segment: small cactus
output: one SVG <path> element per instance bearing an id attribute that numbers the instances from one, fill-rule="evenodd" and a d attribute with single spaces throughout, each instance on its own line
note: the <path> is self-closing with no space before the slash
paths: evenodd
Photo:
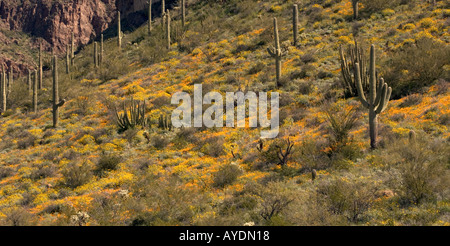
<path id="1" fill-rule="evenodd" d="M 71 58 L 70 56 L 71 60 L 71 64 L 72 66 L 74 65 L 74 61 L 75 47 L 74 34 L 72 31 L 71 38 Z"/>
<path id="2" fill-rule="evenodd" d="M 409 141 L 411 142 L 415 142 L 415 141 L 417 137 L 417 135 L 415 131 L 411 130 L 409 133 Z"/>
<path id="3" fill-rule="evenodd" d="M 30 93 L 32 88 L 31 75 L 31 71 L 28 69 L 27 79 L 28 93 Z"/>
<path id="4" fill-rule="evenodd" d="M 97 68 L 98 68 L 99 64 L 98 59 L 98 43 L 96 42 L 94 42 L 94 52 L 93 56 L 94 60 L 94 67 Z"/>
<path id="5" fill-rule="evenodd" d="M 99 63 L 102 64 L 104 60 L 104 35 L 102 34 L 101 33 L 100 49 L 99 59 Z"/>
<path id="6" fill-rule="evenodd" d="M 271 48 L 266 49 L 271 57 L 272 56 L 275 60 L 276 64 L 276 78 L 277 86 L 280 87 L 281 85 L 280 78 L 281 80 L 281 68 L 282 64 L 281 63 L 281 58 L 287 53 L 281 49 L 278 31 L 277 19 L 275 18 L 273 19 L 274 25 L 274 36 L 275 46 Z"/>
<path id="7" fill-rule="evenodd" d="M 375 149 L 377 145 L 377 140 L 376 142 L 377 135 L 378 115 L 385 110 L 388 104 L 391 94 L 392 90 L 384 81 L 381 77 L 377 87 L 376 79 L 375 56 L 375 47 L 376 46 L 372 45 L 370 51 L 369 83 L 369 98 L 367 99 L 365 97 L 361 80 L 360 68 L 358 63 L 355 64 L 355 71 L 357 86 L 358 96 L 363 106 L 369 109 L 369 126 L 370 144 L 372 149 Z"/>
<path id="8" fill-rule="evenodd" d="M 312 169 L 311 174 L 312 181 L 314 181 L 316 179 L 317 175 L 317 171 L 314 169 Z"/>
<path id="9" fill-rule="evenodd" d="M 66 74 L 69 74 L 70 72 L 70 45 L 67 45 L 66 54 Z"/>
<path id="10" fill-rule="evenodd" d="M 52 110 L 53 116 L 53 127 L 57 127 L 58 126 L 59 116 L 59 108 L 63 106 L 65 102 L 65 100 L 64 99 L 60 100 L 59 97 L 59 87 L 58 76 L 57 55 L 53 56 L 53 102 L 52 100 L 53 108 L 53 112 Z"/>

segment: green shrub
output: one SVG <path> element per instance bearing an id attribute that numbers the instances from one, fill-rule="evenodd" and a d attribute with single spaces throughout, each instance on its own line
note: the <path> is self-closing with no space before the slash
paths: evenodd
<path id="1" fill-rule="evenodd" d="M 116 154 L 112 154 L 102 153 L 97 163 L 96 167 L 96 171 L 101 173 L 102 172 L 106 171 L 115 170 L 119 167 L 118 166 L 122 160 L 122 158 L 121 156 Z"/>
<path id="2" fill-rule="evenodd" d="M 93 175 L 92 172 L 92 168 L 88 161 L 84 161 L 80 164 L 79 164 L 75 162 L 69 163 L 66 168 L 62 170 L 63 177 L 63 181 L 65 185 L 71 188 L 75 188 L 89 182 Z"/>
<path id="3" fill-rule="evenodd" d="M 238 178 L 243 172 L 239 166 L 234 164 L 227 164 L 222 166 L 218 170 L 215 174 L 214 172 L 213 183 L 216 188 L 217 187 L 222 188 L 235 182 Z"/>

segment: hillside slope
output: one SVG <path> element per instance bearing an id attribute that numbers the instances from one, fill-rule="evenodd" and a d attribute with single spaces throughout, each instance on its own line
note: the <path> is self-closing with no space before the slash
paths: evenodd
<path id="1" fill-rule="evenodd" d="M 82 47 L 69 74 L 65 74 L 65 58 L 59 60 L 60 96 L 67 100 L 61 110 L 58 128 L 52 128 L 51 89 L 52 77 L 45 77 L 43 90 L 39 91 L 38 113 L 32 113 L 30 93 L 24 85 L 25 78 L 19 78 L 8 97 L 8 109 L 0 119 L 0 224 L 9 225 L 354 225 L 450 225 L 449 90 L 449 3 L 438 0 L 436 7 L 422 0 L 404 4 L 400 1 L 374 1 L 380 5 L 361 5 L 361 19 L 352 22 L 351 1 L 244 1 L 226 1 L 189 1 L 186 27 L 182 28 L 178 8 L 172 8 L 172 47 L 168 50 L 159 18 L 155 19 L 150 36 L 145 25 L 132 32 L 125 32 L 122 50 L 118 49 L 116 36 L 104 41 L 104 62 L 96 69 L 93 64 L 93 44 Z M 245 91 L 280 93 L 280 135 L 275 139 L 260 140 L 260 128 L 187 128 L 170 130 L 160 126 L 159 117 L 169 115 L 176 106 L 170 104 L 171 96 L 178 91 L 193 93 L 194 84 L 202 83 L 204 91 L 230 92 Z M 338 50 L 352 43 L 355 37 L 368 52 L 369 44 L 375 44 L 379 72 L 394 91 L 388 107 L 379 117 L 379 147 L 371 151 L 369 143 L 368 112 L 356 98 L 344 98 Z M 146 101 L 145 114 L 151 125 L 119 132 L 115 112 L 131 99 Z M 277 17 L 281 46 L 289 52 L 282 58 L 281 87 L 276 86 L 274 60 L 266 50 L 273 45 L 273 17 Z M 300 25 L 299 46 L 292 46 L 292 6 L 294 2 L 299 4 Z M 294 144 L 286 162 L 280 165 L 279 151 L 284 154 L 288 144 Z M 424 57 L 417 48 L 430 55 Z M 49 56 L 44 60 L 50 67 Z"/>

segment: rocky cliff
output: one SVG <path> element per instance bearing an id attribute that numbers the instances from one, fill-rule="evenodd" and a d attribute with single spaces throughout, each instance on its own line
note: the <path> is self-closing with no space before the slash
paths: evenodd
<path id="1" fill-rule="evenodd" d="M 37 46 L 39 42 L 43 42 L 44 48 L 49 51 L 53 48 L 57 53 L 64 52 L 73 32 L 76 45 L 79 46 L 87 43 L 116 22 L 117 9 L 121 11 L 123 17 L 131 13 L 147 8 L 147 0 L 20 0 L 1 0 L 0 5 L 0 44 L 7 45 L 10 43 L 18 42 L 15 38 L 8 34 L 11 31 L 24 33 L 31 37 L 29 47 L 24 47 L 26 50 Z M 23 65 L 21 59 L 13 59 L 13 57 L 7 57 L 2 51 L 0 54 L 0 66 L 3 65 L 22 71 L 29 66 Z M 153 3 L 159 5 L 159 0 L 153 0 Z"/>

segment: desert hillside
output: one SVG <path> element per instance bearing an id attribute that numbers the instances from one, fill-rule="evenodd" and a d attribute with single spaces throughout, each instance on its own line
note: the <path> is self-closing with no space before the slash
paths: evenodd
<path id="1" fill-rule="evenodd" d="M 49 25 L 40 30 L 18 16 L 4 17 L 18 10 L 2 1 L 0 8 L 2 83 L 0 93 L 0 225 L 358 225 L 450 225 L 450 93 L 449 89 L 450 71 L 450 1 L 394 0 L 358 0 L 358 16 L 354 11 L 351 0 L 258 1 L 254 0 L 199 1 L 191 0 L 168 1 L 162 10 L 160 1 L 153 1 L 151 29 L 148 24 L 148 5 L 138 1 L 41 1 L 24 1 L 22 9 L 37 5 L 52 11 L 42 12 Z M 204 94 L 214 91 L 225 97 L 226 92 L 279 93 L 279 133 L 276 138 L 261 138 L 262 127 L 174 127 L 170 119 L 176 104 L 171 104 L 172 96 L 179 91 L 194 96 L 194 86 L 200 83 Z M 87 8 L 73 18 L 87 28 L 74 31 L 65 25 L 74 5 Z M 246 121 L 251 122 L 253 113 L 247 110 Z M 39 63 L 39 44 L 42 40 L 44 44 Z M 180 5 L 185 2 L 185 19 Z M 10 79 L 11 68 L 18 73 Z M 51 46 L 57 60 L 52 61 Z M 97 24 L 92 25 L 92 18 L 97 18 Z M 203 113 L 211 105 L 203 105 Z M 118 10 L 122 15 L 117 23 Z"/>

